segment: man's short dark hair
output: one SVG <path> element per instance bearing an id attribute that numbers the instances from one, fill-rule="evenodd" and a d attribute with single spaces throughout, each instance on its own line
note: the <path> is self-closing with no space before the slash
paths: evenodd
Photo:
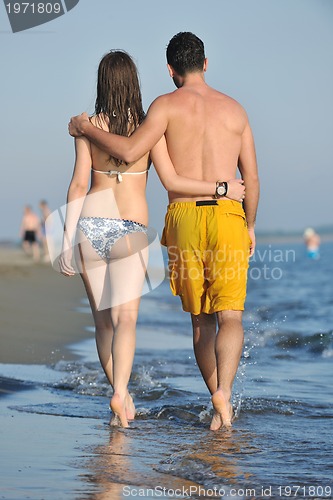
<path id="1" fill-rule="evenodd" d="M 183 76 L 187 73 L 201 71 L 202 72 L 205 58 L 204 44 L 197 36 L 190 32 L 180 32 L 171 39 L 167 47 L 166 55 L 168 64 L 181 76 Z"/>

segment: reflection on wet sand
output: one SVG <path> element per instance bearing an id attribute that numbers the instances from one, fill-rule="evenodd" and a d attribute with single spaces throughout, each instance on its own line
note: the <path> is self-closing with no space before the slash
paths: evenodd
<path id="1" fill-rule="evenodd" d="M 221 486 L 225 485 L 232 486 L 244 485 L 251 477 L 251 473 L 244 471 L 241 464 L 242 455 L 247 454 L 256 453 L 260 451 L 250 444 L 253 440 L 253 436 L 247 433 L 237 431 L 233 428 L 229 429 L 224 428 L 219 433 L 204 432 L 201 438 L 190 446 L 185 455 L 178 465 L 178 468 L 193 471 L 200 468 L 202 472 L 199 482 L 205 484 L 206 487 Z"/>
<path id="2" fill-rule="evenodd" d="M 168 499 L 168 494 L 162 495 L 162 489 L 181 492 L 190 493 L 195 499 L 200 491 L 200 498 L 205 498 L 205 491 L 210 488 L 223 489 L 227 492 L 233 487 L 242 488 L 252 483 L 255 478 L 242 468 L 242 456 L 260 451 L 251 445 L 254 436 L 233 429 L 212 433 L 205 428 L 189 426 L 181 427 L 174 422 L 167 422 L 161 427 L 159 422 L 138 421 L 129 429 L 111 429 L 108 434 L 109 440 L 107 444 L 94 448 L 88 464 L 90 481 L 95 483 L 98 492 L 94 493 L 93 498 L 99 500 L 114 500 L 133 497 L 150 498 L 158 495 Z"/>
<path id="3" fill-rule="evenodd" d="M 98 446 L 93 451 L 94 457 L 89 461 L 90 479 L 101 491 L 92 495 L 95 500 L 114 500 L 136 496 L 142 498 L 145 492 L 151 497 L 153 493 L 146 490 L 163 489 L 182 490 L 182 488 L 199 487 L 196 483 L 173 475 L 171 476 L 158 472 L 156 468 L 168 453 L 169 441 L 159 442 L 159 447 L 155 448 L 157 440 L 153 433 L 154 426 L 145 422 L 143 426 L 133 427 L 127 430 L 114 428 L 109 431 L 109 442 L 105 445 Z"/>

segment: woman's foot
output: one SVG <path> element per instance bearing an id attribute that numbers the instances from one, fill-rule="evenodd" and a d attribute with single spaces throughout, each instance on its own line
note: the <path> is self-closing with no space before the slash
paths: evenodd
<path id="1" fill-rule="evenodd" d="M 135 406 L 132 398 L 130 394 L 128 392 L 127 395 L 125 399 L 125 402 L 126 416 L 128 420 L 134 420 L 136 412 Z"/>
<path id="2" fill-rule="evenodd" d="M 126 412 L 125 399 L 121 398 L 121 396 L 117 393 L 115 393 L 111 399 L 110 406 L 111 409 L 114 415 L 111 419 L 110 421 L 110 425 L 113 426 L 121 426 L 125 428 L 129 428 L 128 420 L 126 414 Z"/>
<path id="3" fill-rule="evenodd" d="M 228 428 L 232 427 L 233 414 L 233 410 L 232 406 L 230 402 L 230 397 L 227 397 L 225 393 L 219 388 L 212 396 L 212 402 L 214 410 L 214 414 L 211 422 L 210 429 L 214 431 L 219 429 L 220 427 L 224 426 Z"/>

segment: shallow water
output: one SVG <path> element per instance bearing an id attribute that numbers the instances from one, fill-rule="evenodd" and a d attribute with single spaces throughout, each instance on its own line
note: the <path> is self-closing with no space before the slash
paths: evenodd
<path id="1" fill-rule="evenodd" d="M 80 361 L 66 362 L 62 361 L 51 367 L 1 365 L 0 374 L 7 377 L 7 384 L 14 379 L 25 380 L 25 390 L 16 398 L 4 398 L 7 410 L 16 415 L 47 415 L 57 420 L 80 421 L 86 435 L 77 444 L 76 457 L 66 456 L 66 465 L 79 471 L 75 488 L 68 483 L 65 498 L 141 498 L 162 497 L 162 487 L 170 490 L 163 498 L 210 498 L 216 493 L 215 498 L 332 498 L 333 482 L 332 440 L 333 398 L 333 324 L 332 243 L 322 244 L 320 261 L 312 261 L 307 258 L 302 245 L 259 246 L 249 272 L 248 298 L 244 318 L 246 337 L 243 356 L 235 384 L 233 400 L 237 416 L 232 430 L 213 433 L 209 429 L 211 410 L 208 393 L 201 379 L 192 353 L 190 318 L 180 310 L 179 299 L 172 296 L 166 282 L 142 299 L 138 328 L 138 346 L 130 388 L 138 409 L 137 419 L 128 430 L 110 429 L 108 402 L 111 392 L 100 369 L 93 339 L 72 347 L 81 356 Z M 30 496 L 14 497 L 7 487 L 7 495 L 0 498 L 45 498 L 36 490 L 29 490 Z M 60 498 L 51 494 L 46 498 Z M 87 307 L 83 300 L 82 311 Z"/>

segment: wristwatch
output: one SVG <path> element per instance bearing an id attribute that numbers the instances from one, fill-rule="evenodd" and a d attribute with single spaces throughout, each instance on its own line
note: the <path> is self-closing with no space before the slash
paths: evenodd
<path id="1" fill-rule="evenodd" d="M 228 183 L 224 181 L 224 182 L 217 181 L 216 184 L 215 196 L 214 197 L 218 199 L 219 198 L 224 197 L 227 195 L 228 187 Z"/>

